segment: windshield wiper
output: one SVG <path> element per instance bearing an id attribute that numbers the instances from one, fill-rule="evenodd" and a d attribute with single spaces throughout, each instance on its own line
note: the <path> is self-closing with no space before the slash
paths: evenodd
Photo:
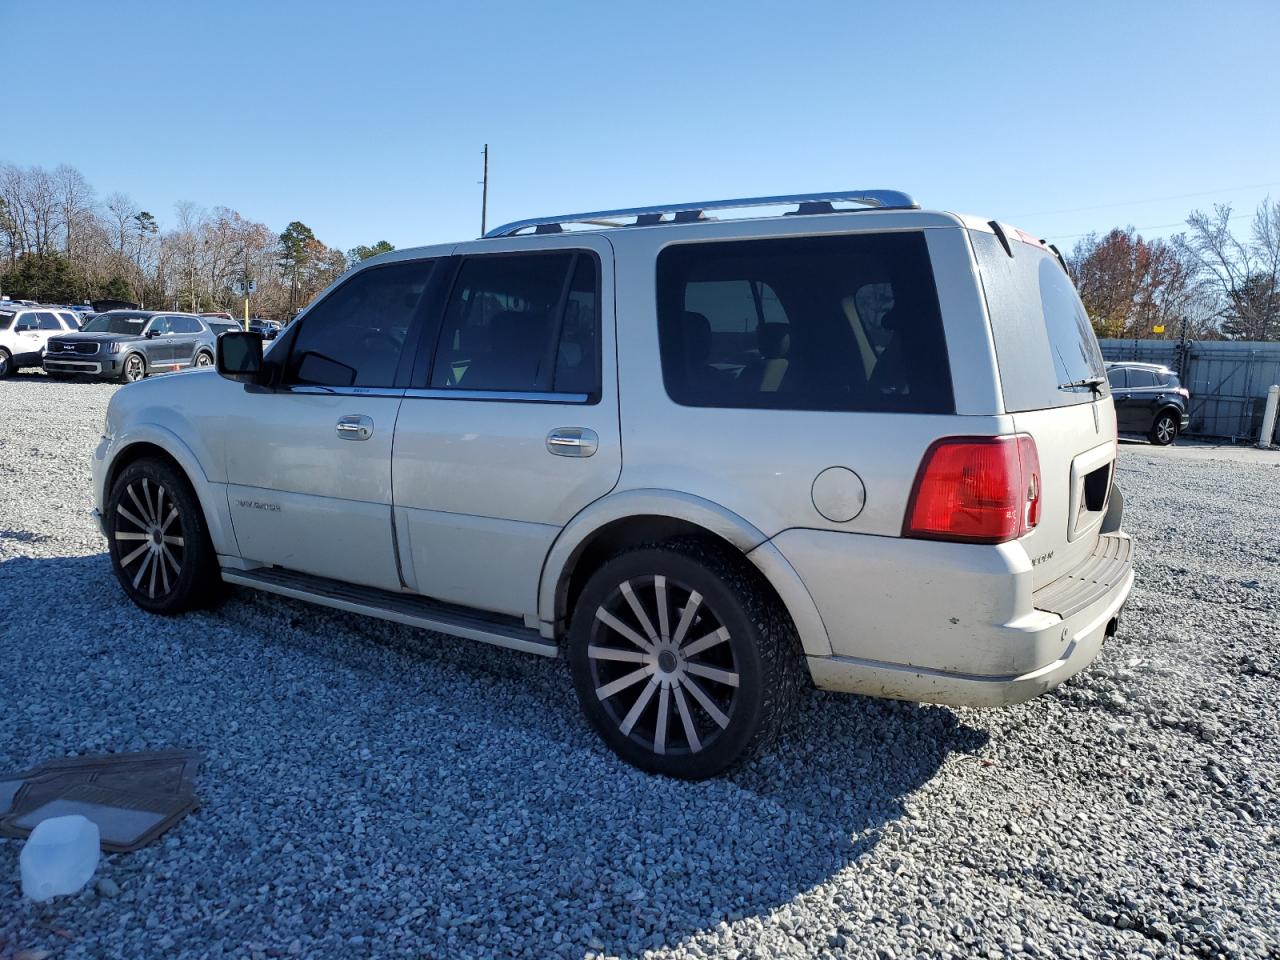
<path id="1" fill-rule="evenodd" d="M 1096 396 L 1101 393 L 1100 387 L 1107 382 L 1106 378 L 1101 376 L 1095 376 L 1057 385 L 1057 390 L 1063 390 L 1076 389 L 1084 387 L 1089 387 Z"/>

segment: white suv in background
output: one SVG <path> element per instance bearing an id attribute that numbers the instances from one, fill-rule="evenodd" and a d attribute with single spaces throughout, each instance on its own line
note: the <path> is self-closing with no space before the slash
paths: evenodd
<path id="1" fill-rule="evenodd" d="M 362 263 L 330 287 L 264 354 L 260 337 L 233 331 L 218 339 L 218 371 L 128 386 L 114 395 L 93 464 L 96 500 L 115 571 L 126 593 L 144 609 L 171 614 L 210 601 L 220 580 L 552 657 L 565 651 L 584 713 L 612 750 L 644 769 L 692 779 L 716 774 L 770 744 L 808 680 L 824 689 L 960 705 L 1009 705 L 1050 689 L 1088 664 L 1114 629 L 1133 580 L 1129 538 L 1120 529 L 1122 500 L 1113 483 L 1117 426 L 1098 344 L 1058 254 L 1039 240 L 995 222 L 922 209 L 895 191 L 860 191 L 597 212 L 512 223 L 476 241 L 395 252 Z"/>
<path id="2" fill-rule="evenodd" d="M 26 367 L 41 367 L 48 339 L 59 334 L 78 331 L 79 325 L 73 311 L 48 307 L 19 305 L 9 301 L 0 301 L 0 380 Z"/>

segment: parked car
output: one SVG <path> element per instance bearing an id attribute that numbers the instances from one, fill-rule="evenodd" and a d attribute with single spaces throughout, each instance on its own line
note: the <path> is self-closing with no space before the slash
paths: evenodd
<path id="1" fill-rule="evenodd" d="M 1107 363 L 1107 373 L 1116 410 L 1118 431 L 1144 433 L 1154 445 L 1170 445 L 1189 425 L 1190 394 L 1173 371 L 1163 365 L 1133 362 Z"/>
<path id="2" fill-rule="evenodd" d="M 205 323 L 217 336 L 227 332 L 243 330 L 242 324 L 230 319 L 223 319 L 202 315 Z"/>
<path id="3" fill-rule="evenodd" d="M 1116 427 L 1103 361 L 1086 314 L 1056 251 L 1023 232 L 986 220 L 923 210 L 901 192 L 876 191 L 701 203 L 543 218 L 500 227 L 478 241 L 394 252 L 360 263 L 331 286 L 270 347 L 247 331 L 218 338 L 218 373 L 136 385 L 114 394 L 93 463 L 95 504 L 121 588 L 141 608 L 166 615 L 212 601 L 218 580 L 548 656 L 566 653 L 584 714 L 614 752 L 643 769 L 691 779 L 715 775 L 771 743 L 808 680 L 823 689 L 967 706 L 1013 704 L 1048 690 L 1089 664 L 1114 630 L 1133 581 L 1130 540 L 1120 529 L 1124 502 L 1115 487 Z M 791 215 L 710 221 L 706 212 L 776 205 Z"/>
<path id="4" fill-rule="evenodd" d="M 40 368 L 47 343 L 52 336 L 79 329 L 75 318 L 53 309 L 27 305 L 14 301 L 2 301 L 0 305 L 0 380 L 23 368 Z"/>
<path id="5" fill-rule="evenodd" d="M 114 310 L 96 315 L 80 332 L 50 339 L 44 361 L 44 369 L 52 376 L 84 375 L 104 379 L 116 379 L 126 383 L 141 380 L 150 373 L 165 372 L 213 365 L 217 335 L 201 318 L 190 314 L 128 310 Z"/>
<path id="6" fill-rule="evenodd" d="M 280 325 L 272 321 L 266 320 L 259 318 L 252 318 L 249 322 L 248 329 L 252 332 L 257 333 L 267 340 L 273 340 L 278 334 L 280 330 Z"/>
<path id="7" fill-rule="evenodd" d="M 228 312 L 202 312 L 198 314 L 201 318 L 210 319 L 217 319 L 221 320 L 234 321 L 235 318 Z"/>

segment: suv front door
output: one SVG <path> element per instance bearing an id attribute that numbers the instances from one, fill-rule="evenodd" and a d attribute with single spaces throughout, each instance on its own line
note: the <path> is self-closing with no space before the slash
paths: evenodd
<path id="1" fill-rule="evenodd" d="M 142 346 L 142 350 L 146 359 L 149 372 L 159 372 L 172 367 L 173 357 L 173 340 L 171 334 L 171 318 L 163 315 L 154 317 L 149 324 L 144 335 L 145 339 Z"/>
<path id="2" fill-rule="evenodd" d="M 538 251 L 529 251 L 527 241 L 493 241 L 459 246 L 449 264 L 450 290 L 434 344 L 425 339 L 397 422 L 393 466 L 396 519 L 402 571 L 408 585 L 427 597 L 536 621 L 538 584 L 543 562 L 556 535 L 576 513 L 614 488 L 622 468 L 615 367 L 612 245 L 603 237 L 547 238 Z"/>
<path id="3" fill-rule="evenodd" d="M 267 360 L 283 369 L 277 388 L 237 387 L 223 411 L 227 424 L 226 449 L 229 507 L 241 556 L 249 561 L 386 590 L 401 590 L 392 530 L 391 443 L 435 260 L 423 259 L 370 267 L 355 273 L 308 310 L 269 351 Z"/>

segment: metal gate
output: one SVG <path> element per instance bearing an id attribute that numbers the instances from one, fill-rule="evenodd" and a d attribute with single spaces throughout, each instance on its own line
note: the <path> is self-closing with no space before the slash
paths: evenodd
<path id="1" fill-rule="evenodd" d="M 1258 439 L 1268 387 L 1280 382 L 1280 342 L 1218 341 L 1188 342 L 1184 347 L 1178 340 L 1100 340 L 1104 358 L 1109 361 L 1133 361 L 1162 364 L 1175 371 L 1191 394 L 1189 435 L 1246 440 Z"/>

